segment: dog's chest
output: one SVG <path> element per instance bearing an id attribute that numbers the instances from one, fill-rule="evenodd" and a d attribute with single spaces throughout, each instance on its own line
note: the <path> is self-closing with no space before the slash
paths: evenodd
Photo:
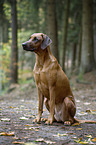
<path id="1" fill-rule="evenodd" d="M 49 94 L 48 83 L 46 75 L 46 72 L 45 72 L 41 70 L 37 70 L 39 71 L 35 71 L 34 75 L 35 73 L 35 79 L 37 87 L 41 90 L 42 94 L 47 97 Z"/>

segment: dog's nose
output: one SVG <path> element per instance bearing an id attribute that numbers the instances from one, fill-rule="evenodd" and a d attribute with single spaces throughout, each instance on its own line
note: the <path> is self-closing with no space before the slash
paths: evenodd
<path id="1" fill-rule="evenodd" d="M 26 43 L 22 43 L 22 46 L 25 47 L 26 47 Z"/>
<path id="2" fill-rule="evenodd" d="M 27 45 L 26 43 L 22 43 L 23 50 L 24 49 L 26 49 Z"/>

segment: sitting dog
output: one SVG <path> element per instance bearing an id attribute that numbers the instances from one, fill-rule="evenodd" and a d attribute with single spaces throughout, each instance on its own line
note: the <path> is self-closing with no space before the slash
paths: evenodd
<path id="1" fill-rule="evenodd" d="M 41 117 L 43 112 L 43 107 L 44 97 L 45 99 L 45 105 L 48 110 L 50 113 L 48 118 L 45 123 L 48 124 L 52 124 L 54 120 L 55 121 L 60 121 L 64 122 L 64 124 L 70 125 L 75 122 L 74 116 L 76 112 L 76 109 L 74 97 L 71 90 L 68 78 L 67 77 L 58 63 L 56 59 L 52 54 L 51 50 L 50 49 L 50 45 L 52 42 L 52 40 L 46 35 L 42 33 L 34 33 L 27 42 L 23 43 L 22 45 L 24 50 L 29 51 L 35 52 L 36 56 L 36 61 L 35 65 L 34 70 L 35 79 L 37 88 L 39 101 L 38 114 L 35 120 L 33 121 L 38 123 L 41 121 Z"/>

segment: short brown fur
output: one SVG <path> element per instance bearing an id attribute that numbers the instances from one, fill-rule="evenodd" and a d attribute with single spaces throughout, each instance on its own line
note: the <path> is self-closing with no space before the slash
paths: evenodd
<path id="1" fill-rule="evenodd" d="M 74 97 L 71 90 L 68 78 L 67 77 L 58 63 L 58 62 L 54 56 L 52 54 L 50 49 L 51 39 L 46 35 L 42 33 L 36 33 L 30 36 L 32 37 L 26 42 L 22 44 L 24 49 L 28 51 L 34 51 L 36 55 L 36 61 L 34 69 L 34 74 L 37 88 L 38 94 L 39 105 L 38 108 L 38 114 L 34 122 L 38 122 L 38 124 L 41 120 L 41 118 L 43 111 L 43 103 L 45 98 L 45 105 L 47 109 L 50 113 L 48 118 L 45 123 L 48 124 L 52 124 L 54 120 L 55 121 L 60 121 L 64 122 L 64 124 L 70 125 L 76 121 L 74 118 L 76 111 L 76 109 Z"/>

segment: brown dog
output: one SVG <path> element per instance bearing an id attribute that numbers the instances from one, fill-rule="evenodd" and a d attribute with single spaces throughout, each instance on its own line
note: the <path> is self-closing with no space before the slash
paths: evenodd
<path id="1" fill-rule="evenodd" d="M 71 90 L 69 83 L 69 81 L 67 77 L 58 63 L 56 59 L 52 54 L 50 49 L 51 39 L 46 35 L 42 33 L 36 33 L 32 35 L 31 35 L 30 39 L 26 42 L 22 44 L 24 50 L 29 51 L 35 52 L 36 54 L 36 61 L 34 69 L 35 79 L 38 93 L 39 103 L 38 113 L 37 117 L 34 121 L 39 123 L 41 119 L 41 117 L 43 110 L 43 105 L 44 97 L 46 98 L 45 101 L 46 108 L 47 108 L 50 113 L 47 122 L 46 120 L 46 124 L 52 124 L 53 121 L 60 121 L 65 122 L 63 123 L 69 125 L 75 122 L 74 117 L 76 110 L 75 104 L 74 97 Z"/>

